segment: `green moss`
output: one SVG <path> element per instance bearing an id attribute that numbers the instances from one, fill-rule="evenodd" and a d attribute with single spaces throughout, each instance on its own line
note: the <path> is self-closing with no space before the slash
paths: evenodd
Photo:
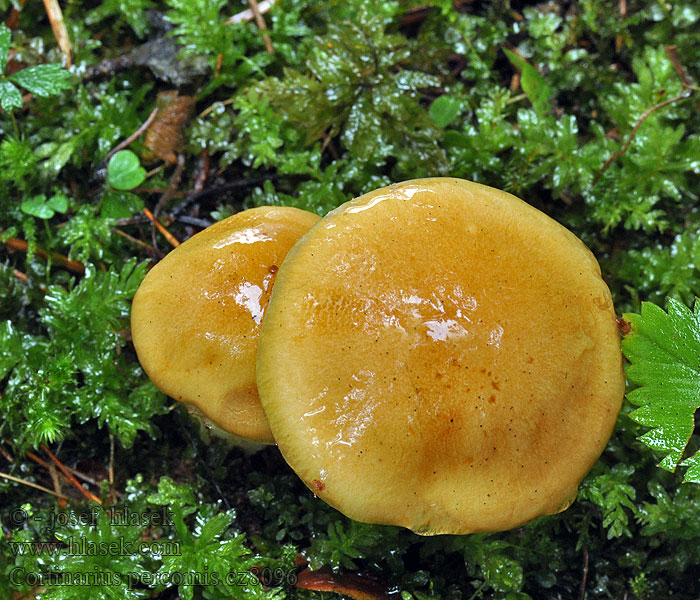
<path id="1" fill-rule="evenodd" d="M 104 510 L 88 504 L 64 483 L 60 492 L 75 496 L 67 506 L 33 488 L 0 477 L 0 597 L 37 586 L 9 577 L 18 566 L 28 573 L 109 573 L 123 576 L 119 585 L 65 586 L 49 582 L 40 598 L 332 598 L 294 587 L 301 555 L 313 569 L 367 573 L 383 581 L 401 600 L 492 598 L 580 598 L 582 582 L 588 599 L 696 598 L 698 594 L 698 486 L 680 483 L 684 474 L 695 476 L 699 441 L 693 421 L 696 393 L 683 387 L 686 445 L 670 447 L 658 419 L 633 421 L 626 403 L 611 441 L 569 510 L 503 534 L 422 538 L 402 529 L 354 523 L 312 496 L 272 447 L 250 457 L 217 442 L 204 443 L 179 409 L 171 410 L 140 369 L 128 333 L 129 303 L 152 257 L 167 251 L 141 212 L 162 202 L 160 219 L 182 241 L 208 222 L 252 204 L 286 204 L 323 214 L 352 197 L 397 180 L 438 174 L 463 177 L 511 191 L 571 228 L 597 255 L 620 312 L 640 310 L 641 300 L 666 306 L 671 298 L 690 306 L 700 291 L 698 74 L 700 10 L 691 1 L 628 0 L 625 12 L 603 0 L 559 4 L 414 2 L 280 0 L 265 14 L 273 55 L 254 21 L 225 25 L 226 19 L 250 7 L 246 1 L 95 0 L 87 4 L 62 3 L 74 64 L 67 70 L 41 3 L 26 3 L 15 31 L 1 30 L 3 111 L 0 115 L 0 425 L 4 474 L 53 489 L 50 471 L 31 459 L 47 443 L 61 460 L 101 484 L 86 484 L 109 508 L 152 514 L 166 506 L 174 518 L 167 524 L 110 525 Z M 175 165 L 140 163 L 152 170 L 138 187 L 120 193 L 106 182 L 108 153 L 140 127 L 156 105 L 157 93 L 174 88 L 196 99 L 194 114 L 179 132 L 181 147 L 155 126 L 127 147 L 138 156 L 158 138 L 184 157 L 178 180 Z M 68 556 L 63 546 L 19 556 L 13 542 L 61 544 L 71 536 L 100 544 L 147 539 L 175 542 L 187 550 L 180 555 Z M 678 368 L 678 356 L 663 368 L 644 358 L 638 368 L 677 399 L 669 372 Z M 190 585 L 174 576 L 190 572 L 240 573 L 238 581 Z M 694 318 L 671 302 L 676 319 L 666 341 L 688 334 Z M 50 515 L 92 512 L 94 519 L 50 528 Z M 674 463 L 686 461 L 686 473 L 670 473 L 655 466 L 672 450 Z M 250 577 L 252 566 L 277 574 L 265 588 Z M 686 352 L 680 360 L 693 377 L 697 366 Z M 651 448 L 638 440 L 648 432 L 654 425 Z"/>

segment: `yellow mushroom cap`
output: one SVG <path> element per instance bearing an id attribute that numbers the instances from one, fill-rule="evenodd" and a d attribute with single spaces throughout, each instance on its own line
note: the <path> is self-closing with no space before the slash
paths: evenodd
<path id="1" fill-rule="evenodd" d="M 192 404 L 223 429 L 240 437 L 267 443 L 274 443 L 259 401 L 256 385 L 255 364 L 260 326 L 278 269 L 290 248 L 320 218 L 315 214 L 289 207 L 261 207 L 240 212 L 203 230 L 173 250 L 148 273 L 134 296 L 131 319 L 132 337 L 141 365 L 158 388 L 175 399 Z"/>
<path id="2" fill-rule="evenodd" d="M 457 179 L 439 178 L 410 181 L 376 190 L 341 206 L 316 224 L 290 252 L 279 273 L 261 332 L 257 372 L 261 401 L 274 436 L 287 462 L 316 494 L 354 520 L 404 526 L 420 534 L 459 534 L 510 529 L 534 518 L 564 510 L 575 498 L 577 487 L 604 448 L 614 426 L 624 391 L 619 338 L 611 297 L 595 258 L 579 239 L 549 217 L 511 195 L 489 187 Z"/>

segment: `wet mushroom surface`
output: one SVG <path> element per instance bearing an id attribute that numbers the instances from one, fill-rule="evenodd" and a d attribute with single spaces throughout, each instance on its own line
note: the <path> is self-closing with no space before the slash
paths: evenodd
<path id="1" fill-rule="evenodd" d="M 440 178 L 409 181 L 377 190 L 340 206 L 319 222 L 293 247 L 280 270 L 262 329 L 258 357 L 258 391 L 273 434 L 286 460 L 314 493 L 355 520 L 404 526 L 420 534 L 463 533 L 508 529 L 567 507 L 575 497 L 578 485 L 603 450 L 615 423 L 624 391 L 619 338 L 611 296 L 593 254 L 573 234 L 541 212 L 505 192 L 463 180 Z"/>
<path id="2" fill-rule="evenodd" d="M 289 249 L 320 218 L 313 213 L 289 207 L 259 207 L 238 213 L 203 230 L 172 251 L 149 271 L 133 299 L 131 322 L 133 341 L 140 363 L 153 382 L 164 392 L 177 400 L 193 405 L 217 426 L 236 436 L 264 443 L 274 443 L 259 401 L 256 384 L 255 361 L 260 327 L 278 269 Z"/>

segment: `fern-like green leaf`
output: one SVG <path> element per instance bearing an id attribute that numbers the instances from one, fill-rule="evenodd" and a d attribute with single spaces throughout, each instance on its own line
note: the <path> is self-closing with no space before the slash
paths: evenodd
<path id="1" fill-rule="evenodd" d="M 623 342 L 623 352 L 631 363 L 626 372 L 628 379 L 639 387 L 628 394 L 628 400 L 640 407 L 629 415 L 637 422 L 653 428 L 640 439 L 650 447 L 666 454 L 659 466 L 673 472 L 680 462 L 694 428 L 694 413 L 700 406 L 700 302 L 696 302 L 694 312 L 681 303 L 670 299 L 667 313 L 653 303 L 642 303 L 641 314 L 625 314 L 624 318 L 631 324 L 631 330 Z M 700 483 L 700 461 L 697 454 L 681 463 L 689 467 L 684 480 Z"/>

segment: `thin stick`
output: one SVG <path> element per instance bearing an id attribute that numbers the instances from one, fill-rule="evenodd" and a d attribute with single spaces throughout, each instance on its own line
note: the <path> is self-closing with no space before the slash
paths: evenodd
<path id="1" fill-rule="evenodd" d="M 41 466 L 48 469 L 49 468 L 49 464 L 35 454 L 31 452 L 26 452 L 27 457 L 34 461 Z M 13 441 L 5 440 L 4 439 L 4 443 L 8 444 L 9 446 L 14 447 Z"/>
<path id="2" fill-rule="evenodd" d="M 79 478 L 99 488 L 99 482 L 93 478 L 88 476 L 73 468 L 69 467 L 65 465 L 68 470 L 74 475 Z"/>
<path id="3" fill-rule="evenodd" d="M 28 276 L 20 271 L 16 269 L 13 269 L 13 275 L 18 279 L 19 279 L 24 282 L 28 282 Z"/>
<path id="4" fill-rule="evenodd" d="M 185 164 L 184 155 L 180 154 L 177 157 L 177 165 L 172 176 L 168 187 L 162 195 L 153 211 L 154 217 L 158 218 L 163 208 L 173 197 L 181 179 Z"/>
<path id="5" fill-rule="evenodd" d="M 623 147 L 610 156 L 603 165 L 594 178 L 593 185 L 597 183 L 603 173 L 616 159 L 625 154 L 636 135 L 637 131 L 644 121 L 655 111 L 667 105 L 688 97 L 692 94 L 692 90 L 686 89 L 679 95 L 656 104 L 645 111 L 636 122 Z"/>
<path id="6" fill-rule="evenodd" d="M 54 465 L 49 465 L 49 472 L 51 479 L 53 483 L 54 489 L 57 493 L 61 493 L 61 488 L 59 474 Z"/>
<path id="7" fill-rule="evenodd" d="M 67 500 L 70 498 L 62 494 L 57 493 L 54 491 L 35 483 L 24 480 L 2 472 L 0 472 L 0 477 L 25 485 L 29 486 L 62 499 Z"/>
<path id="8" fill-rule="evenodd" d="M 153 247 L 145 242 L 134 237 L 130 235 L 123 231 L 116 228 L 112 228 L 113 232 L 130 241 L 149 250 L 149 251 L 153 251 Z"/>
<path id="9" fill-rule="evenodd" d="M 163 163 L 158 166 L 154 168 L 147 172 L 146 177 L 146 179 L 148 179 L 160 172 L 167 166 L 166 163 Z"/>
<path id="10" fill-rule="evenodd" d="M 18 279 L 19 279 L 25 283 L 30 284 L 28 276 L 24 273 L 16 269 L 13 269 L 13 275 Z M 40 284 L 38 288 L 41 293 L 45 294 L 47 290 L 45 286 Z"/>
<path id="11" fill-rule="evenodd" d="M 109 481 L 110 485 L 114 485 L 114 466 L 115 448 L 115 444 L 114 437 L 112 433 L 109 434 L 110 444 L 110 451 L 109 474 Z"/>
<path id="12" fill-rule="evenodd" d="M 54 467 L 32 452 L 27 452 L 26 456 L 41 466 L 51 471 Z M 87 476 L 76 470 L 64 465 L 69 471 L 78 477 L 94 485 L 99 487 L 99 483 L 95 480 Z M 4 449 L 0 445 L 0 451 L 9 461 L 14 462 L 14 461 Z M 6 443 L 12 446 L 12 442 L 7 441 Z M 65 478 L 62 472 L 60 475 Z M 66 481 L 70 481 L 67 478 Z"/>
<path id="13" fill-rule="evenodd" d="M 203 229 L 209 227 L 213 223 L 207 220 L 188 216 L 184 215 L 176 217 L 177 221 L 188 225 L 192 225 Z"/>
<path id="14" fill-rule="evenodd" d="M 224 24 L 229 25 L 252 20 L 255 18 L 255 12 L 251 9 L 247 9 L 236 14 L 229 18 Z M 274 4 L 275 0 L 264 0 L 258 4 L 258 10 L 261 15 L 268 11 Z"/>
<path id="15" fill-rule="evenodd" d="M 133 133 L 115 147 L 106 155 L 104 160 L 106 162 L 117 152 L 127 147 L 142 135 L 150 126 L 158 115 L 158 108 L 154 108 L 144 123 Z"/>
<path id="16" fill-rule="evenodd" d="M 66 67 L 71 67 L 71 44 L 69 39 L 62 12 L 57 0 L 43 0 L 46 12 L 59 47 L 66 58 Z"/>
<path id="17" fill-rule="evenodd" d="M 55 261 L 61 266 L 65 268 L 81 275 L 85 273 L 85 267 L 82 263 L 68 259 L 68 257 L 59 253 L 53 251 L 49 252 L 38 247 L 34 250 L 36 254 L 44 258 L 50 258 Z M 28 252 L 28 244 L 26 241 L 16 238 L 10 238 L 4 241 L 5 245 L 12 249 L 26 253 Z"/>
<path id="18" fill-rule="evenodd" d="M 247 0 L 253 12 L 256 23 L 261 32 L 266 50 L 270 54 L 274 54 L 274 50 L 266 23 L 261 13 L 260 8 L 256 0 Z"/>
<path id="19" fill-rule="evenodd" d="M 676 45 L 669 45 L 664 48 L 667 55 L 669 59 L 679 75 L 684 84 L 685 87 L 693 89 L 697 89 L 692 86 L 692 82 L 690 78 L 681 63 L 677 55 L 677 49 Z"/>
<path id="20" fill-rule="evenodd" d="M 582 579 L 580 587 L 580 600 L 585 600 L 587 578 L 589 566 L 589 558 L 588 551 L 586 546 L 584 546 L 583 551 L 584 557 L 582 575 Z"/>
<path id="21" fill-rule="evenodd" d="M 5 458 L 8 462 L 12 463 L 14 462 L 14 458 L 1 446 L 0 447 L 0 452 Z"/>
<path id="22" fill-rule="evenodd" d="M 180 245 L 179 241 L 157 220 L 155 218 L 149 209 L 145 208 L 144 207 L 143 212 L 159 231 L 174 248 Z"/>
<path id="23" fill-rule="evenodd" d="M 68 479 L 83 495 L 87 499 L 101 504 L 101 500 L 89 491 L 84 488 L 68 470 L 62 462 L 60 462 L 46 446 L 42 444 L 42 448 L 54 463 Z"/>
<path id="24" fill-rule="evenodd" d="M 11 13 L 6 22 L 7 27 L 12 30 L 16 29 L 19 23 L 19 19 L 21 11 L 28 0 L 20 0 L 19 5 L 19 9 L 13 6 Z"/>
<path id="25" fill-rule="evenodd" d="M 49 464 L 45 461 L 33 453 L 31 452 L 27 452 L 27 456 L 38 464 L 42 466 L 47 469 L 49 468 Z"/>
<path id="26" fill-rule="evenodd" d="M 593 186 L 597 183 L 603 173 L 610 165 L 615 160 L 624 154 L 628 149 L 642 123 L 655 111 L 667 105 L 690 97 L 696 89 L 691 83 L 690 79 L 678 58 L 676 52 L 676 47 L 672 45 L 665 48 L 666 53 L 682 81 L 683 90 L 679 95 L 656 104 L 645 111 L 636 122 L 629 135 L 624 146 L 608 158 L 593 179 Z"/>
<path id="27" fill-rule="evenodd" d="M 233 97 L 225 100 L 215 102 L 201 112 L 198 116 L 199 119 L 203 119 L 207 117 L 211 112 L 220 106 L 224 106 L 232 104 L 234 101 Z"/>

